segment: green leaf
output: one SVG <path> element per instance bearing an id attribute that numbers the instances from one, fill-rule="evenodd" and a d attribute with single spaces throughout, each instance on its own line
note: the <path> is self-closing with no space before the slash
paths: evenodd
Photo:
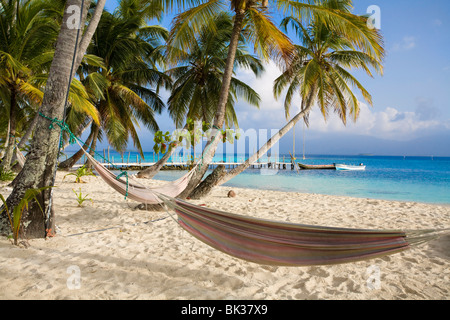
<path id="1" fill-rule="evenodd" d="M 17 206 L 13 209 L 13 234 L 15 243 L 17 243 L 20 226 L 21 221 L 24 210 L 29 208 L 29 203 L 33 200 L 35 200 L 41 211 L 44 215 L 44 212 L 37 198 L 38 195 L 43 191 L 47 189 L 52 188 L 52 186 L 48 186 L 37 189 L 32 188 L 27 190 L 26 191 L 24 196 Z"/>

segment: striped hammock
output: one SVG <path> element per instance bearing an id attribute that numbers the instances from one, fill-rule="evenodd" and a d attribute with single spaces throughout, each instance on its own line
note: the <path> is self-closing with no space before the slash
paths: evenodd
<path id="1" fill-rule="evenodd" d="M 15 150 L 17 160 L 20 167 L 20 168 L 24 168 L 23 167 L 25 163 L 26 159 L 22 152 L 16 147 Z"/>
<path id="2" fill-rule="evenodd" d="M 91 155 L 87 151 L 83 151 L 101 178 L 105 181 L 115 190 L 128 198 L 141 203 L 153 205 L 154 204 L 161 204 L 162 200 L 155 194 L 164 194 L 171 197 L 177 197 L 187 186 L 191 178 L 195 171 L 196 166 L 186 174 L 180 178 L 164 185 L 152 188 L 146 187 L 136 182 L 129 182 L 128 180 L 116 175 L 99 162 Z M 82 147 L 81 150 L 85 150 Z"/>
<path id="3" fill-rule="evenodd" d="M 126 195 L 126 189 L 130 199 L 145 203 L 152 203 L 156 201 L 164 206 L 178 224 L 190 234 L 212 247 L 227 254 L 247 261 L 265 265 L 288 266 L 307 266 L 340 264 L 371 259 L 401 252 L 413 246 L 430 240 L 449 230 L 427 230 L 411 231 L 350 229 L 313 226 L 273 221 L 230 213 L 196 205 L 176 198 L 172 196 L 182 191 L 187 184 L 192 171 L 178 180 L 163 188 L 151 189 L 141 185 L 134 185 L 116 176 L 92 157 L 90 157 L 95 169 L 105 182 L 122 195 Z M 174 212 L 178 216 L 176 220 L 170 211 Z"/>

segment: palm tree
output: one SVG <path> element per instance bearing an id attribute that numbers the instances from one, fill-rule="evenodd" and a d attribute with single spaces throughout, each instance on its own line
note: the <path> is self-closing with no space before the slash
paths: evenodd
<path id="1" fill-rule="evenodd" d="M 299 18 L 289 17 L 282 20 L 282 27 L 292 25 L 300 39 L 301 44 L 295 46 L 296 53 L 292 63 L 282 75 L 274 81 L 274 93 L 277 98 L 287 89 L 284 103 L 286 118 L 289 118 L 289 111 L 294 95 L 299 93 L 301 100 L 301 111 L 294 117 L 260 149 L 243 164 L 233 169 L 214 183 L 219 185 L 228 181 L 238 174 L 242 172 L 263 155 L 280 139 L 295 126 L 297 122 L 303 118 L 307 122 L 309 112 L 316 102 L 325 119 L 331 110 L 338 114 L 345 125 L 349 115 L 355 122 L 359 115 L 359 101 L 353 91 L 355 87 L 367 102 L 372 105 L 371 95 L 349 71 L 354 68 L 363 70 L 372 77 L 371 68 L 381 75 L 383 70 L 382 62 L 384 55 L 384 50 L 378 50 L 378 54 L 373 55 L 372 48 L 359 47 L 343 34 L 329 28 L 316 17 L 308 27 L 304 27 Z M 376 30 L 371 30 L 371 36 L 382 44 L 382 39 Z M 360 24 L 365 24 L 364 18 L 360 18 Z"/>
<path id="2" fill-rule="evenodd" d="M 145 7 L 134 6 L 139 1 L 123 0 L 114 13 L 104 12 L 87 52 L 104 60 L 104 66 L 96 68 L 87 65 L 79 71 L 84 84 L 95 99 L 95 103 L 101 118 L 101 124 L 92 123 L 91 132 L 88 138 L 90 154 L 94 154 L 96 147 L 97 141 L 105 137 L 115 150 L 122 151 L 127 147 L 129 136 L 133 141 L 135 146 L 143 156 L 143 152 L 137 131 L 137 127 L 142 124 L 152 131 L 160 130 L 154 117 L 155 112 L 160 113 L 165 106 L 158 94 L 153 88 L 159 85 L 170 86 L 170 77 L 157 70 L 157 65 L 162 63 L 158 39 L 164 39 L 167 35 L 167 31 L 159 26 L 146 26 L 144 17 L 148 14 Z M 74 157 L 60 164 L 60 168 L 66 168 L 72 166 L 81 156 L 83 152 L 77 152 Z"/>
<path id="3" fill-rule="evenodd" d="M 0 33 L 0 96 L 8 111 L 7 117 L 8 121 L 8 127 L 7 138 L 5 142 L 5 153 L 2 163 L 4 170 L 9 170 L 13 157 L 13 151 L 16 146 L 16 139 L 21 136 L 21 128 L 26 129 L 25 138 L 21 142 L 22 147 L 34 128 L 32 119 L 37 119 L 38 109 L 41 104 L 44 95 L 43 91 L 48 77 L 48 72 L 54 52 L 53 45 L 56 39 L 59 26 L 56 21 L 58 16 L 58 10 L 49 12 L 49 2 L 44 0 L 32 1 L 15 1 L 2 1 L 0 8 L 0 27 L 3 32 Z M 75 113 L 87 113 L 98 121 L 95 109 L 88 100 L 88 96 L 80 82 L 75 80 L 71 85 L 69 100 L 71 106 L 68 115 L 72 118 Z"/>
<path id="4" fill-rule="evenodd" d="M 65 111 L 66 93 L 73 76 L 73 69 L 77 70 L 95 30 L 106 0 L 98 0 L 97 5 L 92 15 L 89 23 L 81 35 L 81 29 L 71 29 L 67 23 L 73 14 L 68 9 L 71 5 L 80 7 L 80 25 L 84 26 L 86 22 L 87 12 L 90 4 L 89 0 L 83 1 L 87 6 L 82 6 L 83 0 L 67 0 L 60 31 L 57 38 L 56 47 L 47 81 L 41 109 L 42 114 L 51 119 L 63 119 Z M 49 126 L 50 121 L 44 117 L 40 117 L 36 126 L 28 157 L 22 170 L 16 178 L 17 181 L 12 192 L 6 201 L 8 208 L 13 208 L 21 201 L 27 190 L 50 186 L 54 186 L 54 175 L 59 149 L 60 131 L 57 127 L 52 130 Z M 51 190 L 47 189 L 37 197 L 40 205 L 33 203 L 28 208 L 22 219 L 24 226 L 23 230 L 28 238 L 42 238 L 54 233 L 54 211 L 51 205 Z M 0 233 L 4 234 L 9 232 L 9 220 L 0 215 Z M 78 34 L 82 40 L 77 44 Z M 41 207 L 45 210 L 42 215 Z"/>
<path id="5" fill-rule="evenodd" d="M 33 70 L 39 63 L 39 59 L 51 45 L 56 37 L 57 29 L 55 22 L 42 15 L 44 1 L 21 1 L 17 0 L 7 1 L 2 0 L 0 4 L 0 76 L 0 96 L 8 112 L 9 129 L 5 144 L 5 152 L 1 166 L 5 170 L 9 170 L 16 139 L 16 129 L 19 113 L 23 104 L 32 103 L 36 104 L 40 103 L 41 91 L 33 84 Z"/>
<path id="6" fill-rule="evenodd" d="M 186 118 L 208 122 L 212 122 L 217 111 L 218 99 L 223 77 L 225 63 L 226 63 L 228 44 L 232 29 L 232 22 L 230 13 L 219 13 L 210 23 L 216 25 L 212 27 L 208 26 L 201 29 L 198 35 L 191 44 L 189 52 L 177 53 L 184 56 L 180 65 L 165 72 L 174 78 L 173 88 L 168 101 L 168 112 L 179 128 Z M 234 72 L 231 78 L 225 114 L 225 122 L 227 127 L 238 126 L 238 120 L 235 113 L 234 107 L 237 97 L 241 96 L 252 105 L 259 106 L 259 95 L 250 87 L 235 77 Z M 259 59 L 247 53 L 243 44 L 245 40 L 242 36 L 236 52 L 236 59 L 235 68 L 250 68 L 257 77 L 263 72 L 263 67 Z M 211 32 L 212 28 L 218 32 Z"/>
<path id="7" fill-rule="evenodd" d="M 368 37 L 368 28 L 356 22 L 357 18 L 347 12 L 333 8 L 332 4 L 343 3 L 346 7 L 351 7 L 351 1 L 341 0 L 311 0 L 299 1 L 281 0 L 273 1 L 273 10 L 268 10 L 268 0 L 208 0 L 178 15 L 175 20 L 169 39 L 169 45 L 185 49 L 191 47 L 193 36 L 218 12 L 230 9 L 233 14 L 233 30 L 231 34 L 227 57 L 217 110 L 213 124 L 214 128 L 222 128 L 225 121 L 226 107 L 238 42 L 243 30 L 247 29 L 247 43 L 253 45 L 254 51 L 261 57 L 274 60 L 283 68 L 289 65 L 292 59 L 294 51 L 294 45 L 290 40 L 273 22 L 277 13 L 288 14 L 306 19 L 310 19 L 314 15 L 332 29 L 340 32 L 350 39 L 362 45 L 366 45 L 376 52 L 380 49 L 379 45 L 372 37 Z M 204 165 L 196 173 L 192 178 L 188 186 L 179 197 L 187 197 L 200 182 L 212 159 L 220 139 L 216 138 L 211 140 L 205 148 L 207 152 L 202 155 Z M 170 58 L 176 61 L 178 57 L 175 52 Z"/>
<path id="8" fill-rule="evenodd" d="M 168 112 L 179 129 L 187 119 L 211 123 L 217 110 L 218 101 L 227 53 L 227 47 L 232 29 L 232 22 L 230 13 L 219 13 L 210 23 L 215 24 L 214 27 L 205 27 L 201 29 L 200 33 L 196 36 L 189 52 L 182 52 L 177 54 L 184 57 L 180 64 L 165 72 L 175 80 L 168 101 Z M 235 77 L 231 77 L 229 96 L 227 102 L 225 120 L 227 127 L 239 127 L 234 107 L 236 100 L 240 97 L 244 98 L 249 104 L 259 107 L 260 98 L 258 94 L 246 84 Z M 256 76 L 260 75 L 263 70 L 261 62 L 255 57 L 247 53 L 243 45 L 245 39 L 241 37 L 239 46 L 236 53 L 236 68 L 247 68 L 253 71 Z M 171 148 L 165 155 L 152 166 L 138 173 L 138 177 L 152 178 L 165 163 L 176 148 Z M 195 155 L 195 143 L 191 143 L 193 147 Z M 211 32 L 212 28 L 218 32 Z"/>
<path id="9" fill-rule="evenodd" d="M 233 14 L 233 27 L 230 36 L 228 49 L 215 116 L 212 124 L 214 128 L 221 129 L 225 123 L 226 109 L 238 46 L 244 28 L 248 30 L 246 40 L 253 42 L 256 52 L 265 58 L 270 57 L 279 61 L 283 60 L 288 61 L 293 48 L 292 44 L 286 35 L 276 28 L 270 17 L 260 1 L 248 0 L 237 0 L 227 1 L 211 0 L 200 4 L 182 13 L 176 17 L 169 39 L 169 45 L 187 51 L 191 49 L 194 42 L 195 33 L 199 32 L 203 26 L 213 27 L 212 31 L 215 32 L 214 25 L 209 23 L 217 13 L 229 9 Z M 198 184 L 204 175 L 219 143 L 221 137 L 217 136 L 208 142 L 202 156 L 203 166 L 195 173 L 186 189 L 180 194 L 181 198 L 188 196 Z M 176 61 L 181 58 L 176 51 L 170 55 L 172 60 Z"/>

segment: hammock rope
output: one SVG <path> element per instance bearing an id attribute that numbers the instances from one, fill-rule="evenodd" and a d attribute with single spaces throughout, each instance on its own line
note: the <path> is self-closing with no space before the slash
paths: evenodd
<path id="1" fill-rule="evenodd" d="M 113 168 L 121 172 L 116 178 L 118 181 L 123 176 L 125 176 L 126 183 L 125 200 L 128 198 L 129 192 L 129 173 L 121 168 L 117 166 L 106 158 L 99 154 L 83 141 L 79 138 L 71 131 L 69 127 L 64 121 L 57 118 L 52 118 L 47 116 L 40 112 L 39 113 L 40 116 L 50 121 L 49 129 L 55 129 L 55 125 L 61 129 L 61 137 L 63 132 L 67 133 L 69 137 L 69 144 L 74 144 L 78 142 L 87 156 L 89 154 L 84 150 L 83 146 L 85 146 L 92 151 L 96 156 L 100 158 L 105 162 L 109 164 Z M 212 127 L 217 130 L 217 134 L 214 135 L 213 139 L 209 145 L 205 150 L 199 160 L 191 170 L 192 171 L 196 170 L 200 170 L 203 164 L 204 160 L 204 156 L 212 145 L 213 142 L 221 133 L 220 129 L 214 125 Z M 64 141 L 60 138 L 60 148 L 61 150 Z M 91 161 L 96 158 L 92 157 Z"/>
<path id="2" fill-rule="evenodd" d="M 183 190 L 195 168 L 179 181 L 165 188 L 156 189 L 130 183 L 128 174 L 125 170 L 117 176 L 82 148 L 87 157 L 93 164 L 96 171 L 105 182 L 118 192 L 133 200 L 145 203 L 158 203 L 180 227 L 199 240 L 219 251 L 237 258 L 262 265 L 289 266 L 303 266 L 330 265 L 361 261 L 372 259 L 401 252 L 436 238 L 444 233 L 448 233 L 450 229 L 434 230 L 436 229 L 402 231 L 398 230 L 370 230 L 311 226 L 268 220 L 235 214 L 195 205 L 167 194 L 173 188 L 178 187 Z M 58 126 L 69 134 L 70 142 L 84 143 L 71 132 L 65 123 L 57 119 L 49 118 L 41 115 L 51 121 L 50 128 Z M 115 165 L 104 159 L 114 167 Z M 197 163 L 196 168 L 201 164 Z"/>
<path id="3" fill-rule="evenodd" d="M 69 144 L 75 144 L 77 141 L 81 146 L 81 147 L 85 146 L 92 150 L 89 145 L 88 145 L 83 141 L 76 136 L 70 129 L 68 125 L 63 121 L 56 118 L 51 118 L 39 112 L 40 116 L 50 121 L 49 129 L 55 129 L 55 125 L 61 129 L 61 132 L 66 132 L 69 137 Z M 128 196 L 128 185 L 129 175 L 127 171 L 124 171 L 113 163 L 94 150 L 95 155 L 101 158 L 105 162 L 109 164 L 115 169 L 122 172 L 117 176 L 118 181 L 122 176 L 126 176 L 126 182 L 127 188 L 125 196 L 125 200 Z M 60 149 L 63 144 L 62 138 L 60 141 Z"/>
<path id="4" fill-rule="evenodd" d="M 160 199 L 160 204 L 177 225 L 199 240 L 217 250 L 240 259 L 260 264 L 282 266 L 298 266 L 329 265 L 361 261 L 398 253 L 436 238 L 444 233 L 448 233 L 450 229 L 405 230 L 374 230 L 339 228 L 303 225 L 279 221 L 274 221 L 231 213 L 196 205 L 143 186 L 138 188 L 130 188 L 129 193 L 130 199 L 143 202 L 156 198 Z M 97 171 L 104 181 L 115 190 L 121 194 L 125 193 L 125 181 L 116 179 L 115 175 L 99 163 L 93 159 Z"/>

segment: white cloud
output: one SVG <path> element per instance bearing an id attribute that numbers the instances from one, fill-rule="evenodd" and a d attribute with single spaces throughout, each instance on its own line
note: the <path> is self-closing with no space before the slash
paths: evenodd
<path id="1" fill-rule="evenodd" d="M 358 135 L 363 135 L 392 140 L 404 141 L 413 139 L 425 134 L 436 132 L 441 129 L 450 130 L 450 119 L 442 119 L 440 110 L 433 105 L 433 101 L 429 99 L 417 98 L 415 104 L 411 106 L 410 111 L 402 111 L 392 106 L 382 109 L 378 106 L 371 107 L 364 103 L 360 102 L 360 115 L 356 123 L 349 119 L 346 127 L 337 115 L 330 111 L 326 121 L 318 108 L 313 108 L 309 120 L 310 126 L 309 130 L 319 133 L 346 133 Z M 273 82 L 281 73 L 275 64 L 271 63 L 266 66 L 266 73 L 259 78 L 255 78 L 250 72 L 239 73 L 239 78 L 244 81 L 259 93 L 262 99 L 260 110 L 241 102 L 237 103 L 236 110 L 240 128 L 244 130 L 251 129 L 280 129 L 287 123 L 284 110 L 284 95 L 277 101 L 273 95 Z M 299 111 L 300 99 L 298 95 L 291 108 L 291 118 Z"/>
<path id="2" fill-rule="evenodd" d="M 433 25 L 436 26 L 442 26 L 443 24 L 443 22 L 439 19 L 434 19 L 432 22 Z"/>
<path id="3" fill-rule="evenodd" d="M 412 36 L 406 36 L 399 42 L 394 44 L 393 47 L 393 51 L 397 51 L 410 50 L 416 47 L 416 38 Z"/>
<path id="4" fill-rule="evenodd" d="M 325 133 L 346 133 L 358 135 L 365 135 L 380 138 L 399 141 L 407 141 L 418 137 L 424 134 L 424 132 L 432 132 L 443 128 L 450 129 L 450 120 L 444 121 L 433 118 L 424 118 L 422 113 L 418 110 L 414 111 L 402 112 L 395 108 L 391 107 L 379 111 L 369 107 L 366 103 L 361 103 L 361 110 L 359 118 L 356 122 L 349 121 L 345 127 L 341 120 L 334 114 L 330 115 L 327 121 L 325 122 L 321 113 L 316 109 L 313 110 L 310 117 L 310 130 Z"/>
<path id="5" fill-rule="evenodd" d="M 260 108 L 259 110 L 252 106 L 250 106 L 246 103 L 238 101 L 235 107 L 240 127 L 253 128 L 258 128 L 262 127 L 269 128 L 279 128 L 285 124 L 284 108 L 283 104 L 284 102 L 283 98 L 276 100 L 273 93 L 273 84 L 275 79 L 280 76 L 281 72 L 274 62 L 270 62 L 265 65 L 265 71 L 260 77 L 256 78 L 252 72 L 248 70 L 243 70 L 238 73 L 239 74 L 238 78 L 246 83 L 250 86 L 260 95 L 261 101 Z"/>
<path id="6" fill-rule="evenodd" d="M 273 84 L 276 78 L 280 76 L 281 72 L 274 62 L 270 62 L 267 64 L 265 64 L 265 71 L 261 76 L 256 78 L 251 70 L 240 70 L 238 78 L 251 86 L 260 96 L 262 101 L 265 102 L 261 106 L 261 110 L 266 110 L 279 109 L 282 105 L 282 100 L 278 101 L 274 98 L 273 91 Z"/>

